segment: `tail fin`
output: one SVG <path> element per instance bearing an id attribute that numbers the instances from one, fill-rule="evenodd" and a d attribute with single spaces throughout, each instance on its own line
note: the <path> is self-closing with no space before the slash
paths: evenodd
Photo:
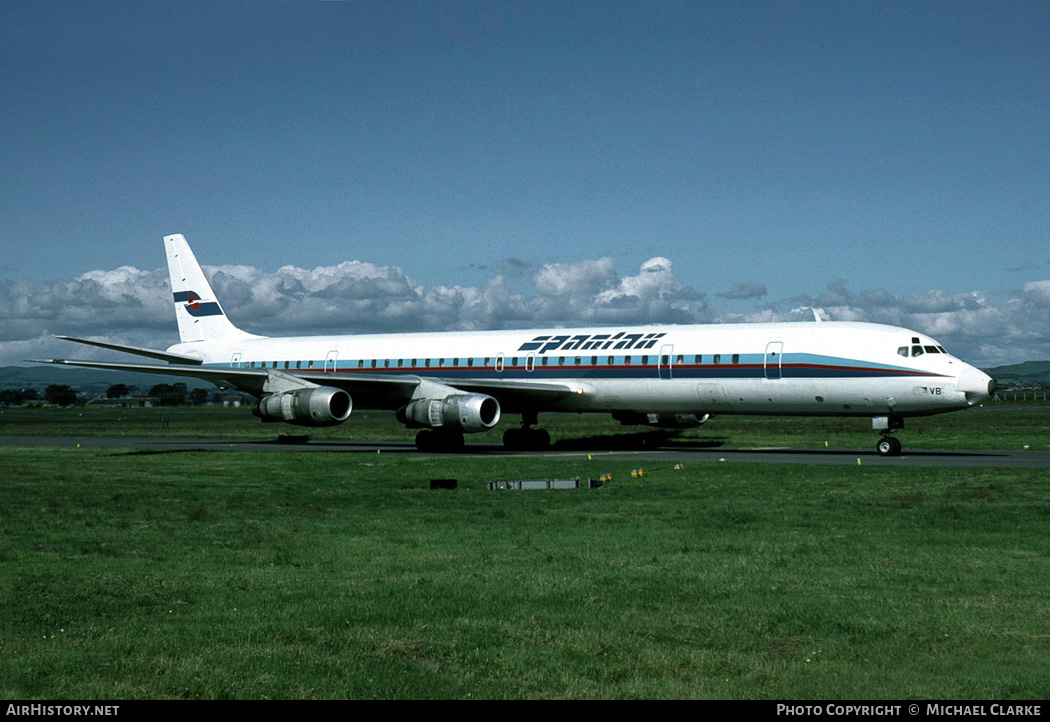
<path id="1" fill-rule="evenodd" d="M 171 286 L 174 297 L 175 309 L 181 343 L 193 342 L 258 338 L 237 328 L 226 316 L 201 268 L 183 235 L 176 234 L 164 237 Z"/>

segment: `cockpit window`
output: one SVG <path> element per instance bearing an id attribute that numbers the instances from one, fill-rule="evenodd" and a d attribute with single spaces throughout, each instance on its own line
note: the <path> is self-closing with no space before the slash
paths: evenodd
<path id="1" fill-rule="evenodd" d="M 898 355 L 906 358 L 910 356 L 917 357 L 927 354 L 948 354 L 944 347 L 939 345 L 919 345 L 919 339 L 913 338 L 912 340 L 914 345 L 898 347 L 897 351 Z"/>

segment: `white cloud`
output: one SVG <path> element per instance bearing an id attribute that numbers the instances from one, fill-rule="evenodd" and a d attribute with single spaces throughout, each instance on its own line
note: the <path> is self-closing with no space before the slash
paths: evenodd
<path id="1" fill-rule="evenodd" d="M 767 295 L 767 289 L 765 285 L 754 282 L 743 282 L 735 285 L 732 289 L 718 294 L 719 297 L 731 300 L 743 300 L 757 298 Z"/>
<path id="2" fill-rule="evenodd" d="M 1045 307 L 1050 307 L 1050 280 L 1028 282 L 1024 284 L 1021 295 L 1027 301 L 1035 305 Z"/>
<path id="3" fill-rule="evenodd" d="M 825 292 L 817 296 L 800 296 L 789 299 L 794 309 L 789 313 L 774 313 L 775 320 L 789 320 L 801 310 L 813 306 L 820 308 L 825 320 L 874 322 L 910 328 L 930 335 L 942 342 L 952 353 L 976 364 L 987 367 L 1033 359 L 1050 358 L 1050 311 L 1050 281 L 1028 282 L 1022 291 L 1004 299 L 995 299 L 985 292 L 975 291 L 952 295 L 936 288 L 923 295 L 895 295 L 883 289 L 852 292 L 842 280 L 830 284 Z M 759 320 L 759 314 L 752 313 L 740 318 L 747 321 Z M 761 312 L 761 320 L 771 320 L 769 313 Z M 770 309 L 777 310 L 777 304 L 771 304 Z"/>
<path id="4" fill-rule="evenodd" d="M 1050 280 L 1028 282 L 1007 297 L 998 299 L 980 291 L 952 294 L 936 289 L 920 295 L 895 295 L 883 289 L 852 291 L 844 280 L 835 281 L 821 294 L 767 302 L 764 308 L 740 312 L 731 308 L 716 316 L 705 295 L 681 283 L 669 258 L 652 257 L 631 274 L 618 274 L 613 259 L 607 257 L 568 263 L 550 263 L 537 268 L 528 287 L 500 273 L 476 285 L 423 287 L 399 268 L 355 261 L 311 269 L 286 266 L 269 273 L 246 265 L 205 268 L 228 316 L 239 325 L 258 334 L 275 335 L 393 331 L 458 330 L 610 324 L 798 321 L 812 323 L 812 307 L 820 308 L 825 320 L 887 323 L 929 333 L 961 357 L 984 366 L 1050 357 Z M 70 334 L 161 348 L 177 341 L 167 270 L 144 271 L 128 266 L 88 272 L 74 279 L 47 284 L 0 280 L 0 366 L 15 363 L 26 357 L 55 355 L 85 357 L 99 353 L 53 340 L 49 334 Z M 719 295 L 728 302 L 757 298 L 765 293 L 764 285 L 746 281 Z"/>
<path id="5" fill-rule="evenodd" d="M 613 258 L 604 257 L 596 260 L 588 260 L 572 263 L 545 264 L 532 278 L 536 291 L 542 296 L 555 297 L 576 297 L 580 295 L 594 295 L 602 292 L 614 285 L 618 279 Z"/>

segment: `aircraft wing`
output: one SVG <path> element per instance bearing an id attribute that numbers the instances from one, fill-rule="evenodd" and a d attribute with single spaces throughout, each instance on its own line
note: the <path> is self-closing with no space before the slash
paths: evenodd
<path id="1" fill-rule="evenodd" d="M 81 367 L 88 368 L 197 378 L 211 382 L 222 387 L 235 388 L 249 393 L 260 394 L 268 376 L 264 369 L 224 369 L 177 363 L 169 364 L 144 364 L 62 359 L 26 359 L 27 362 Z"/>
<path id="2" fill-rule="evenodd" d="M 492 379 L 474 379 L 452 380 L 442 379 L 441 383 L 463 391 L 486 394 L 496 398 L 505 412 L 517 413 L 524 409 L 548 408 L 553 404 L 571 397 L 589 395 L 594 392 L 589 388 L 557 382 L 538 382 Z"/>
<path id="3" fill-rule="evenodd" d="M 426 382 L 445 391 L 454 390 L 491 395 L 509 409 L 543 406 L 571 396 L 587 393 L 583 389 L 556 382 L 550 383 L 492 379 L 431 379 L 412 374 L 384 374 L 290 370 L 217 368 L 183 363 L 161 364 L 144 364 L 62 359 L 27 359 L 28 362 L 82 367 L 98 369 L 188 377 L 205 380 L 224 388 L 232 388 L 258 396 L 267 393 L 266 384 L 274 372 L 313 384 L 338 388 L 347 392 L 365 408 L 393 408 L 414 398 L 417 387 Z"/>

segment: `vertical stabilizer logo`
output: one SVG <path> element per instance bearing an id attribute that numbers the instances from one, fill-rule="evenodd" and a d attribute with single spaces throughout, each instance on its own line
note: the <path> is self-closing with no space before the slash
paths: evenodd
<path id="1" fill-rule="evenodd" d="M 185 303 L 185 309 L 192 317 L 201 317 L 218 315 L 222 315 L 222 311 L 217 302 L 202 302 L 199 295 L 192 291 L 174 292 L 174 300 L 176 304 L 181 303 Z"/>

